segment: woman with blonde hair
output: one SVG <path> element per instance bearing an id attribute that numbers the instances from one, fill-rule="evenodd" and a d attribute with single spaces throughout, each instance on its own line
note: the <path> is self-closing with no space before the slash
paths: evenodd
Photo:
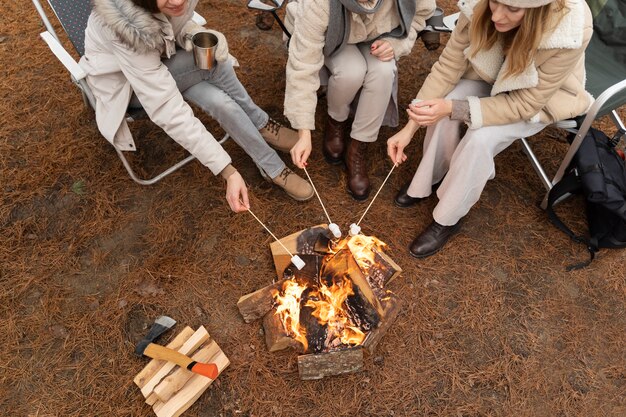
<path id="1" fill-rule="evenodd" d="M 460 220 L 479 199 L 487 181 L 495 176 L 494 157 L 519 138 L 534 135 L 551 123 L 584 114 L 593 100 L 585 90 L 584 51 L 592 35 L 592 17 L 585 0 L 480 0 L 471 3 L 463 0 L 459 3 L 461 15 L 448 43 L 407 111 L 410 120 L 402 129 L 388 140 L 388 154 L 392 161 L 399 164 L 407 159 L 404 150 L 420 126 L 427 126 L 423 147 L 423 155 L 412 181 L 400 190 L 395 199 L 396 206 L 408 207 L 429 196 L 436 187 L 439 201 L 434 210 L 432 223 L 409 246 L 410 254 L 418 258 L 430 256 L 440 250 L 459 229 Z M 461 137 L 461 123 L 467 123 L 467 132 Z"/>

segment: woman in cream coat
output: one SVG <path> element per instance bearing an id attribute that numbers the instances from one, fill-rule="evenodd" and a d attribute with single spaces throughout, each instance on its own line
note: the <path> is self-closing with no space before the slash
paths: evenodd
<path id="1" fill-rule="evenodd" d="M 211 31 L 219 40 L 216 52 L 217 65 L 212 70 L 200 70 L 194 66 L 190 36 L 203 29 L 190 19 L 198 0 L 94 0 L 85 35 L 85 53 L 79 62 L 88 74 L 87 80 L 96 100 L 96 120 L 101 133 L 117 148 L 124 151 L 136 149 L 125 119 L 127 107 L 143 107 L 150 119 L 212 171 L 215 175 L 220 174 L 227 180 L 227 200 L 234 211 L 243 211 L 248 202 L 246 187 L 240 175 L 230 164 L 230 157 L 196 117 L 184 98 L 193 102 L 218 121 L 224 129 L 251 157 L 264 174 L 296 200 L 305 200 L 314 196 L 311 185 L 288 169 L 278 155 L 268 144 L 287 152 L 297 140 L 296 132 L 279 125 L 254 103 L 236 77 L 225 37 L 219 32 Z"/>
<path id="2" fill-rule="evenodd" d="M 330 73 L 327 92 L 328 113 L 323 148 L 325 159 L 332 164 L 346 163 L 348 178 L 348 190 L 355 199 L 362 200 L 368 197 L 370 189 L 366 158 L 367 145 L 377 139 L 381 125 L 397 126 L 397 71 L 396 60 L 410 52 L 420 31 L 424 28 L 426 19 L 432 15 L 435 8 L 435 0 L 302 0 L 289 5 L 288 14 L 295 8 L 293 15 L 293 32 L 289 46 L 289 55 L 286 72 L 285 113 L 293 128 L 298 129 L 299 141 L 291 151 L 293 163 L 300 167 L 304 166 L 311 151 L 311 132 L 315 127 L 316 93 L 320 84 L 319 71 L 325 65 Z M 350 125 L 349 116 L 354 105 L 354 120 Z"/>
<path id="3" fill-rule="evenodd" d="M 396 205 L 403 207 L 411 206 L 431 194 L 435 185 L 440 183 L 437 192 L 439 201 L 433 212 L 433 221 L 410 245 L 410 254 L 419 258 L 432 255 L 442 248 L 448 239 L 458 231 L 460 220 L 478 200 L 487 181 L 495 176 L 494 157 L 519 138 L 534 135 L 551 123 L 584 114 L 593 100 L 585 90 L 584 51 L 592 35 L 592 17 L 585 0 L 480 0 L 473 4 L 462 0 L 460 18 L 443 52 L 408 110 L 409 120 L 404 128 L 388 140 L 388 153 L 392 161 L 399 164 L 407 160 L 404 150 L 419 127 L 427 125 L 422 159 L 411 182 L 404 187 L 396 197 Z M 460 123 L 467 123 L 468 129 L 464 136 L 460 137 Z"/>

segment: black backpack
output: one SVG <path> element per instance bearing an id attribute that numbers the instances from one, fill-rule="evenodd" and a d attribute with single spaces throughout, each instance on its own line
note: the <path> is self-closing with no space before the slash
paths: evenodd
<path id="1" fill-rule="evenodd" d="M 613 139 L 608 138 L 602 131 L 591 128 L 581 143 L 566 174 L 549 192 L 547 212 L 552 223 L 575 241 L 585 244 L 590 254 L 588 261 L 569 266 L 566 270 L 579 269 L 590 264 L 599 248 L 619 248 L 626 247 L 626 167 L 625 163 L 616 150 L 619 134 Z M 581 194 L 585 197 L 587 221 L 589 230 L 589 236 L 577 235 L 560 220 L 554 211 L 553 206 L 559 199 L 570 194 Z"/>

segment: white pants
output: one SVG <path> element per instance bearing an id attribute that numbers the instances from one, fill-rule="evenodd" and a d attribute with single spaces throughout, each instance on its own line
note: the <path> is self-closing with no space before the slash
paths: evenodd
<path id="1" fill-rule="evenodd" d="M 352 103 L 356 96 L 360 92 L 350 136 L 354 139 L 364 142 L 374 142 L 377 138 L 391 98 L 394 82 L 397 72 L 397 68 L 395 59 L 384 62 L 370 54 L 370 42 L 358 44 L 349 44 L 330 57 L 326 58 L 325 63 L 331 74 L 328 81 L 327 102 L 329 115 L 336 121 L 344 121 L 349 117 Z"/>
<path id="2" fill-rule="evenodd" d="M 466 134 L 460 139 L 460 122 L 447 117 L 427 128 L 424 141 L 422 158 L 407 192 L 410 197 L 428 197 L 432 192 L 432 186 L 444 179 L 437 191 L 439 201 L 433 212 L 433 218 L 437 223 L 448 226 L 456 224 L 471 208 L 478 201 L 487 181 L 495 177 L 494 157 L 513 143 L 517 139 L 534 135 L 547 126 L 543 123 L 527 122 L 523 121 L 505 125 L 483 127 L 476 129 L 468 129 Z M 492 86 L 482 81 L 460 80 L 456 87 L 445 97 L 449 99 L 464 99 L 468 96 L 484 97 L 489 95 Z"/>

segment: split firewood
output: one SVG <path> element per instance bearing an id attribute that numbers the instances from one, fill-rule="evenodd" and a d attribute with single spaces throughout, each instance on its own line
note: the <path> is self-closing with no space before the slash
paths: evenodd
<path id="1" fill-rule="evenodd" d="M 141 387 L 141 391 L 144 397 L 148 398 L 158 383 L 172 371 L 177 365 L 171 362 L 167 362 Z M 196 332 L 177 350 L 181 353 L 187 355 L 195 351 L 200 346 L 210 338 L 209 334 L 203 326 L 200 326 Z M 153 400 L 156 400 L 156 395 L 151 397 L 149 404 L 153 404 Z"/>
<path id="2" fill-rule="evenodd" d="M 298 357 L 298 367 L 300 379 L 305 380 L 310 380 L 321 379 L 327 376 L 357 372 L 363 369 L 363 350 L 359 347 L 354 347 L 325 353 L 302 355 Z"/>
<path id="3" fill-rule="evenodd" d="M 237 301 L 237 306 L 241 315 L 246 323 L 249 323 L 262 317 L 274 307 L 274 294 L 281 289 L 284 282 L 284 279 L 271 285 L 262 288 L 252 293 L 243 296 Z"/>
<path id="4" fill-rule="evenodd" d="M 290 347 L 303 352 L 303 347 L 301 343 L 294 339 L 287 331 L 280 317 L 272 310 L 265 315 L 263 319 L 263 327 L 265 335 L 266 346 L 270 352 L 279 351 Z"/>
<path id="5" fill-rule="evenodd" d="M 206 390 L 214 381 L 210 378 L 194 373 L 181 390 L 174 395 L 166 402 L 158 402 L 154 404 L 153 409 L 157 417 L 175 417 L 179 416 L 187 410 Z M 220 349 L 218 353 L 209 359 L 209 361 L 216 364 L 218 368 L 218 377 L 230 363 L 227 357 Z"/>
<path id="6" fill-rule="evenodd" d="M 324 223 L 292 234 L 280 239 L 280 243 L 277 241 L 270 243 L 270 247 L 273 258 L 278 279 L 283 279 L 285 270 L 291 263 L 291 255 L 285 249 L 295 255 L 313 255 L 317 254 L 316 249 L 316 244 L 319 249 L 319 239 L 320 235 L 329 236 L 328 226 Z"/>
<path id="7" fill-rule="evenodd" d="M 160 402 L 166 402 L 176 393 L 181 389 L 194 374 L 194 373 L 186 369 L 178 367 L 171 374 L 166 377 L 155 387 L 153 392 Z M 209 342 L 198 349 L 191 357 L 198 362 L 211 363 L 210 359 L 218 353 L 220 349 L 216 342 L 211 339 Z"/>
<path id="8" fill-rule="evenodd" d="M 390 293 L 389 293 L 383 302 L 384 308 L 384 319 L 380 325 L 380 326 L 374 329 L 368 333 L 362 345 L 367 350 L 369 354 L 373 354 L 376 347 L 393 323 L 401 310 L 402 302 L 398 297 Z"/>
<path id="9" fill-rule="evenodd" d="M 164 360 L 153 359 L 134 377 L 133 382 L 141 389 L 151 379 L 160 368 L 168 362 Z M 174 350 L 179 350 L 188 339 L 194 334 L 194 330 L 190 327 L 185 327 L 170 343 L 165 346 Z"/>

